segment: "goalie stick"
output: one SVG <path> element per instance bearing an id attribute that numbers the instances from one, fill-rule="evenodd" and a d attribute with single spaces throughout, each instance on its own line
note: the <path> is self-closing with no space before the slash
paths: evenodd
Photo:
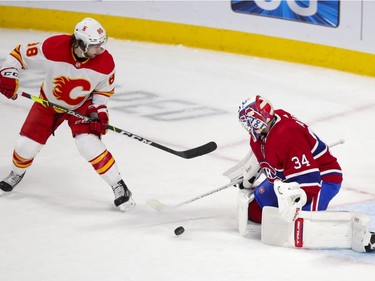
<path id="1" fill-rule="evenodd" d="M 190 203 L 203 198 L 232 186 L 239 184 L 243 181 L 242 177 L 240 178 L 236 178 L 232 179 L 229 183 L 218 188 L 210 191 L 203 194 L 177 204 L 171 205 L 167 205 L 156 199 L 150 199 L 146 201 L 146 204 L 150 206 L 152 208 L 158 211 L 162 211 L 179 207 Z M 238 164 L 223 173 L 226 176 L 232 173 L 241 167 L 243 167 Z M 340 144 L 342 144 L 346 141 L 344 139 L 340 139 L 338 140 L 333 142 L 328 145 L 328 147 L 332 148 L 333 147 Z M 239 163 L 243 165 L 247 162 L 243 160 Z M 245 160 L 247 160 L 246 157 Z"/>
<path id="2" fill-rule="evenodd" d="M 229 187 L 234 186 L 242 182 L 242 179 L 236 179 L 220 187 L 205 193 L 192 198 L 177 204 L 171 205 L 167 205 L 163 203 L 156 199 L 150 199 L 146 201 L 146 204 L 150 206 L 152 208 L 158 211 L 164 211 L 164 210 L 177 208 L 181 206 L 186 205 L 200 199 L 225 189 Z"/>
<path id="3" fill-rule="evenodd" d="M 177 151 L 137 135 L 122 129 L 113 126 L 108 124 L 107 129 L 112 131 L 126 136 L 135 140 L 137 140 L 143 143 L 157 148 L 180 157 L 187 159 L 193 158 L 207 154 L 213 151 L 217 148 L 217 144 L 212 141 L 198 147 L 197 147 L 183 151 Z M 22 96 L 26 98 L 30 99 L 41 104 L 45 106 L 52 107 L 57 110 L 61 111 L 86 121 L 90 121 L 89 117 L 82 115 L 74 111 L 61 106 L 43 99 L 27 93 L 22 91 Z"/>

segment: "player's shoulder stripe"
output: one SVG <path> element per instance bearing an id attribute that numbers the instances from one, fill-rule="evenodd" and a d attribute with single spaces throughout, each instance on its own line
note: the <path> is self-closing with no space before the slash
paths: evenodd
<path id="1" fill-rule="evenodd" d="M 86 61 L 86 62 L 82 64 L 82 67 L 94 70 L 94 71 L 107 75 L 111 74 L 114 71 L 115 67 L 115 63 L 113 58 L 111 54 L 106 50 L 104 52 L 93 59 L 90 59 Z"/>
<path id="2" fill-rule="evenodd" d="M 56 35 L 48 38 L 43 42 L 42 49 L 44 56 L 49 60 L 63 62 L 74 63 L 74 60 L 72 56 L 71 49 L 71 35 L 67 35 L 63 34 L 64 35 Z"/>
<path id="3" fill-rule="evenodd" d="M 79 65 L 79 68 L 83 68 L 90 69 L 99 73 L 107 75 L 113 72 L 115 68 L 114 60 L 111 54 L 106 50 L 100 55 L 93 59 L 87 59 L 85 62 L 79 63 L 75 60 L 72 51 L 71 41 L 72 39 L 72 35 L 67 35 L 63 34 L 50 37 L 43 42 L 42 49 L 45 57 L 49 60 L 59 62 L 63 62 L 68 63 L 74 65 Z"/>

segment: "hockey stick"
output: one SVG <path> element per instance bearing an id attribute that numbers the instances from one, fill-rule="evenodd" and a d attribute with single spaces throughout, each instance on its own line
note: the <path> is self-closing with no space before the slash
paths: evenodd
<path id="1" fill-rule="evenodd" d="M 236 178 L 231 181 L 231 182 L 216 189 L 210 191 L 203 194 L 182 202 L 177 204 L 171 205 L 167 205 L 163 203 L 156 199 L 150 199 L 146 201 L 146 204 L 150 206 L 152 208 L 159 211 L 164 211 L 164 210 L 176 208 L 190 203 L 210 195 L 225 189 L 231 186 L 235 186 L 235 185 L 240 183 L 244 180 L 241 178 Z M 333 147 L 340 144 L 342 144 L 346 141 L 343 139 L 341 139 L 336 141 L 329 144 L 328 147 Z M 232 173 L 234 170 L 239 168 L 239 165 L 235 165 L 235 166 L 231 168 L 225 172 L 223 173 Z M 242 161 L 239 163 L 243 164 L 247 161 Z"/>
<path id="2" fill-rule="evenodd" d="M 186 159 L 189 159 L 207 154 L 213 151 L 217 148 L 217 144 L 212 141 L 198 147 L 183 151 L 177 151 L 137 135 L 122 129 L 115 127 L 111 125 L 107 125 L 107 129 L 126 136 L 133 139 L 137 140 L 143 143 L 157 148 L 170 153 Z M 91 121 L 89 117 L 80 114 L 74 111 L 53 103 L 22 91 L 22 96 L 26 98 L 30 99 L 41 104 L 45 106 L 51 107 L 57 110 L 71 115 L 81 119 L 87 122 Z"/>
<path id="3" fill-rule="evenodd" d="M 200 199 L 230 187 L 240 183 L 244 180 L 240 179 L 236 179 L 218 188 L 205 193 L 197 196 L 190 199 L 177 204 L 171 205 L 167 205 L 163 203 L 156 199 L 150 199 L 146 201 L 146 204 L 150 206 L 152 208 L 158 211 L 164 211 L 164 210 L 177 208 L 181 206 L 186 205 Z"/>
<path id="4" fill-rule="evenodd" d="M 346 141 L 344 139 L 340 139 L 336 141 L 331 143 L 328 145 L 330 148 L 340 144 L 342 144 Z"/>

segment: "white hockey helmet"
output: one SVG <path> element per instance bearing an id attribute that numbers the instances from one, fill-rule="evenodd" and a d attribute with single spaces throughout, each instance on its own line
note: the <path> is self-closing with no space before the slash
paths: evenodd
<path id="1" fill-rule="evenodd" d="M 99 45 L 104 44 L 107 40 L 106 32 L 104 28 L 99 22 L 94 19 L 90 18 L 84 18 L 83 20 L 76 24 L 74 31 L 74 35 L 76 39 L 77 40 L 81 40 L 84 44 L 86 49 L 87 49 L 89 45 Z"/>
<path id="2" fill-rule="evenodd" d="M 238 111 L 239 115 L 239 120 L 245 129 L 249 132 L 255 142 L 259 137 L 259 136 L 267 126 L 272 120 L 274 116 L 274 110 L 272 104 L 266 99 L 258 95 L 254 97 L 246 100 L 241 104 Z"/>

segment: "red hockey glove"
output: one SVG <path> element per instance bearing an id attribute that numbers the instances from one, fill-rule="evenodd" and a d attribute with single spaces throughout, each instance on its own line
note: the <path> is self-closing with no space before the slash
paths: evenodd
<path id="1" fill-rule="evenodd" d="M 106 125 L 107 127 L 109 119 L 108 114 L 107 107 L 104 105 L 100 105 L 96 107 L 92 105 L 88 107 L 88 114 L 91 120 L 90 125 L 90 129 L 92 133 L 99 136 L 104 135 L 106 134 L 107 130 Z"/>
<path id="2" fill-rule="evenodd" d="M 15 100 L 17 97 L 17 92 L 19 85 L 18 70 L 15 68 L 5 68 L 0 71 L 0 92 L 9 99 L 11 99 Z"/>

